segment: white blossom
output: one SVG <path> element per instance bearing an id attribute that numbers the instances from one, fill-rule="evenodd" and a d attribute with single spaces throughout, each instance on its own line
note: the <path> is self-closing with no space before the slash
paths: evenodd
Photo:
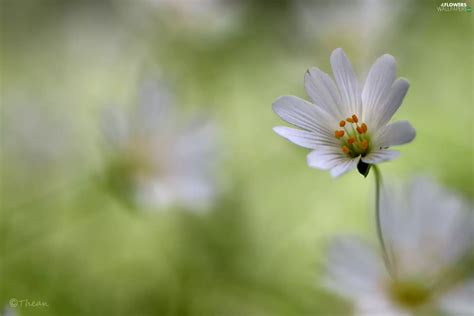
<path id="1" fill-rule="evenodd" d="M 425 179 L 419 179 L 400 192 L 393 189 L 384 191 L 381 207 L 382 235 L 386 245 L 391 271 L 387 270 L 381 256 L 361 241 L 353 238 L 343 237 L 333 242 L 330 247 L 325 285 L 334 292 L 352 301 L 354 305 L 355 315 L 364 316 L 409 316 L 418 311 L 442 310 L 448 315 L 458 316 L 474 314 L 473 292 L 474 288 L 474 279 L 470 279 L 468 267 L 472 257 L 473 223 L 473 214 L 465 201 Z"/>
<path id="2" fill-rule="evenodd" d="M 331 175 L 336 177 L 357 167 L 360 162 L 370 165 L 393 159 L 399 156 L 399 152 L 387 148 L 411 142 L 417 134 L 408 121 L 399 121 L 389 124 L 388 123 L 401 104 L 409 86 L 405 79 L 396 79 L 396 60 L 390 55 L 386 54 L 377 59 L 369 72 L 362 90 L 350 63 L 342 49 L 338 48 L 331 54 L 331 64 L 336 82 L 328 75 L 316 67 L 309 69 L 305 76 L 305 87 L 314 104 L 294 96 L 282 96 L 273 103 L 273 109 L 281 118 L 299 129 L 282 126 L 275 127 L 274 132 L 298 145 L 313 150 L 306 159 L 310 167 L 331 171 Z"/>
<path id="3" fill-rule="evenodd" d="M 114 169 L 119 174 L 113 179 L 125 182 L 125 187 L 139 205 L 156 208 L 183 207 L 192 210 L 201 210 L 210 206 L 216 194 L 215 174 L 216 154 L 216 139 L 215 127 L 207 120 L 197 119 L 184 123 L 177 112 L 170 93 L 164 87 L 153 81 L 147 81 L 142 85 L 138 106 L 129 114 L 117 108 L 110 108 L 104 113 L 103 128 L 109 145 L 118 167 Z"/>

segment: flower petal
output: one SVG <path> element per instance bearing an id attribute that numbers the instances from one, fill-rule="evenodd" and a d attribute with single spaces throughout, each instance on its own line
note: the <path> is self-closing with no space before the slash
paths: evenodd
<path id="1" fill-rule="evenodd" d="M 219 159 L 220 153 L 217 147 L 217 128 L 212 121 L 196 117 L 181 131 L 178 132 L 170 139 L 174 142 L 168 146 L 168 150 L 171 157 L 174 157 L 172 164 L 180 167 L 174 172 L 186 175 L 193 174 L 205 174 L 215 169 L 215 165 Z M 163 163 L 163 143 L 158 143 L 155 153 L 158 165 Z"/>
<path id="2" fill-rule="evenodd" d="M 135 130 L 143 136 L 149 135 L 153 135 L 157 133 L 161 133 L 170 129 L 170 124 L 176 120 L 176 114 L 173 107 L 174 103 L 172 95 L 164 83 L 153 80 L 146 80 L 141 83 L 139 94 L 139 101 L 134 118 Z"/>
<path id="3" fill-rule="evenodd" d="M 343 106 L 347 109 L 347 113 L 348 115 L 361 113 L 361 97 L 359 84 L 350 62 L 342 49 L 338 48 L 333 51 L 330 60 L 334 76 L 340 91 Z"/>
<path id="4" fill-rule="evenodd" d="M 374 124 L 379 117 L 378 112 L 381 112 L 380 105 L 385 104 L 387 96 L 389 95 L 392 85 L 396 78 L 396 63 L 394 57 L 388 54 L 385 54 L 377 59 L 372 66 L 368 74 L 362 93 L 362 102 L 364 110 L 363 120 L 369 123 L 369 126 Z"/>
<path id="5" fill-rule="evenodd" d="M 381 289 L 380 293 L 374 293 L 373 295 L 365 297 L 357 302 L 354 315 L 359 316 L 414 316 L 408 311 L 398 306 L 391 301 L 390 302 L 390 297 L 386 297 Z"/>
<path id="6" fill-rule="evenodd" d="M 347 113 L 347 109 L 343 107 L 340 95 L 336 85 L 330 76 L 314 66 L 307 71 L 304 78 L 306 91 L 316 105 L 321 107 L 334 118 L 336 122 L 352 114 L 353 113 Z"/>
<path id="7" fill-rule="evenodd" d="M 295 96 L 281 96 L 273 104 L 273 111 L 284 120 L 289 123 L 306 130 L 316 132 L 331 138 L 333 137 L 328 120 L 329 119 L 329 115 L 314 105 L 302 99 Z"/>
<path id="8" fill-rule="evenodd" d="M 384 271 L 383 263 L 377 255 L 367 246 L 359 240 L 355 238 L 345 237 L 340 237 L 332 242 L 329 247 L 328 259 L 327 266 L 328 272 L 324 282 L 325 286 L 342 296 L 358 301 L 377 294 L 380 290 L 380 283 L 386 275 Z"/>
<path id="9" fill-rule="evenodd" d="M 388 125 L 383 128 L 376 137 L 374 141 L 377 145 L 383 148 L 399 145 L 405 144 L 410 142 L 414 139 L 416 135 L 416 131 L 408 121 L 398 121 Z"/>
<path id="10" fill-rule="evenodd" d="M 408 81 L 402 78 L 395 81 L 390 90 L 390 92 L 387 96 L 387 99 L 379 109 L 379 113 L 377 117 L 377 121 L 373 124 L 376 128 L 384 125 L 389 122 L 392 117 L 400 106 L 408 90 L 409 86 Z"/>
<path id="11" fill-rule="evenodd" d="M 335 148 L 325 147 L 320 147 L 307 155 L 307 162 L 310 167 L 324 170 L 328 170 L 333 168 L 337 165 L 343 162 L 345 158 L 341 152 Z"/>
<path id="12" fill-rule="evenodd" d="M 318 144 L 317 137 L 314 133 L 302 130 L 291 128 L 284 126 L 277 126 L 272 129 L 279 135 L 299 146 L 306 148 L 312 149 L 316 148 Z"/>
<path id="13" fill-rule="evenodd" d="M 332 177 L 337 177 L 342 175 L 343 174 L 356 168 L 360 160 L 360 155 L 359 157 L 353 158 L 346 158 L 339 163 L 338 165 L 333 168 L 332 168 L 330 172 Z"/>
<path id="14" fill-rule="evenodd" d="M 104 134 L 110 144 L 115 147 L 121 149 L 126 146 L 129 139 L 131 133 L 130 128 L 131 130 L 130 124 L 128 118 L 126 114 L 123 110 L 116 107 L 108 107 L 102 112 L 101 119 L 101 126 Z"/>
<path id="15" fill-rule="evenodd" d="M 383 150 L 374 151 L 369 154 L 366 156 L 361 158 L 362 161 L 369 164 L 377 164 L 386 161 L 392 160 L 398 157 L 401 154 L 397 151 L 391 150 L 387 150 L 381 149 Z"/>
<path id="16" fill-rule="evenodd" d="M 441 299 L 441 308 L 449 315 L 472 315 L 474 312 L 474 299 L 473 301 L 474 293 L 474 280 L 470 280 L 465 283 L 451 291 L 447 295 Z"/>

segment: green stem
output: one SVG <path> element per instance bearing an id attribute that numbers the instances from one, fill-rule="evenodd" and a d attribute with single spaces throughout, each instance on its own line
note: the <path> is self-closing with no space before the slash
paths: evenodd
<path id="1" fill-rule="evenodd" d="M 376 221 L 377 235 L 382 249 L 382 253 L 385 265 L 390 275 L 394 278 L 394 272 L 387 250 L 384 240 L 382 232 L 381 222 L 380 215 L 380 194 L 382 183 L 382 177 L 379 168 L 375 165 L 371 165 L 374 172 L 375 178 L 376 187 L 375 198 L 375 208 L 376 212 L 375 213 Z"/>

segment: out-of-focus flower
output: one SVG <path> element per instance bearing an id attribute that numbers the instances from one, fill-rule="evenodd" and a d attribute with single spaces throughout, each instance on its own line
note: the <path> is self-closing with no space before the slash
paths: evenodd
<path id="1" fill-rule="evenodd" d="M 309 167 L 330 171 L 332 176 L 336 177 L 357 167 L 361 170 L 368 170 L 368 166 L 399 157 L 399 152 L 388 149 L 389 147 L 404 144 L 412 141 L 417 133 L 407 120 L 387 124 L 401 104 L 409 86 L 405 79 L 396 79 L 396 64 L 393 56 L 386 54 L 377 59 L 370 70 L 364 86 L 361 91 L 358 81 L 350 63 L 342 49 L 338 48 L 331 54 L 331 63 L 337 86 L 329 75 L 317 68 L 310 68 L 305 75 L 305 89 L 315 104 L 310 103 L 295 96 L 282 96 L 273 103 L 273 109 L 283 120 L 300 128 L 296 129 L 283 126 L 274 127 L 274 132 L 300 146 L 314 150 L 306 157 Z"/>
<path id="2" fill-rule="evenodd" d="M 110 108 L 104 113 L 103 122 L 103 128 L 112 153 L 112 161 L 109 168 L 109 183 L 123 194 L 130 197 L 141 206 L 160 208 L 175 207 L 184 207 L 191 210 L 200 210 L 209 207 L 216 194 L 214 176 L 216 159 L 215 136 L 215 128 L 210 122 L 199 119 L 183 124 L 177 114 L 170 93 L 156 82 L 147 80 L 142 86 L 138 105 L 130 115 L 116 108 Z"/>
<path id="3" fill-rule="evenodd" d="M 389 260 L 388 271 L 384 266 L 383 260 L 365 244 L 355 239 L 341 238 L 332 243 L 329 253 L 328 272 L 325 284 L 329 289 L 354 302 L 356 315 L 384 316 L 391 315 L 395 316 L 410 315 L 417 311 L 431 311 L 438 308 L 449 315 L 472 315 L 474 311 L 472 296 L 474 288 L 474 279 L 470 279 L 469 263 L 472 259 L 473 215 L 464 201 L 427 180 L 419 178 L 402 191 L 385 190 L 381 206 L 382 234 L 386 244 Z"/>

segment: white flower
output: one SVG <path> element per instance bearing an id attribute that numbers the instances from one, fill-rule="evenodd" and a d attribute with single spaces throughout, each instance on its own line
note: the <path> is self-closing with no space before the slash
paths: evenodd
<path id="1" fill-rule="evenodd" d="M 199 120 L 187 123 L 183 126 L 173 106 L 173 101 L 168 91 L 153 81 L 147 81 L 142 85 L 139 103 L 135 110 L 130 115 L 116 108 L 110 108 L 104 114 L 103 129 L 113 154 L 115 163 L 111 163 L 112 184 L 132 194 L 135 201 L 143 206 L 164 208 L 178 206 L 193 210 L 199 210 L 209 207 L 216 194 L 214 175 L 216 159 L 215 136 L 214 126 L 207 121 Z"/>
<path id="2" fill-rule="evenodd" d="M 340 47 L 331 54 L 331 63 L 337 86 L 331 77 L 317 68 L 310 68 L 305 75 L 305 89 L 315 104 L 313 104 L 294 96 L 282 96 L 273 103 L 273 109 L 283 120 L 300 128 L 296 129 L 283 126 L 274 127 L 274 131 L 297 145 L 314 150 L 306 158 L 310 167 L 331 171 L 331 175 L 336 177 L 357 167 L 360 161 L 368 165 L 375 164 L 398 157 L 399 152 L 387 149 L 390 147 L 407 143 L 413 140 L 416 134 L 414 129 L 406 120 L 387 124 L 400 106 L 409 86 L 405 79 L 396 79 L 396 65 L 394 57 L 387 54 L 378 58 L 371 68 L 362 91 L 348 58 Z"/>
<path id="3" fill-rule="evenodd" d="M 363 243 L 355 239 L 347 238 L 340 238 L 331 245 L 329 253 L 328 270 L 325 285 L 336 293 L 353 301 L 356 315 L 373 316 L 392 316 L 412 315 L 417 311 L 429 311 L 433 309 L 439 309 L 452 316 L 474 315 L 474 303 L 472 299 L 474 291 L 474 279 L 469 279 L 468 270 L 473 248 L 473 215 L 464 201 L 426 180 L 417 180 L 399 194 L 386 190 L 382 198 L 381 211 L 382 233 L 387 249 L 391 271 L 386 270 L 382 258 Z"/>

